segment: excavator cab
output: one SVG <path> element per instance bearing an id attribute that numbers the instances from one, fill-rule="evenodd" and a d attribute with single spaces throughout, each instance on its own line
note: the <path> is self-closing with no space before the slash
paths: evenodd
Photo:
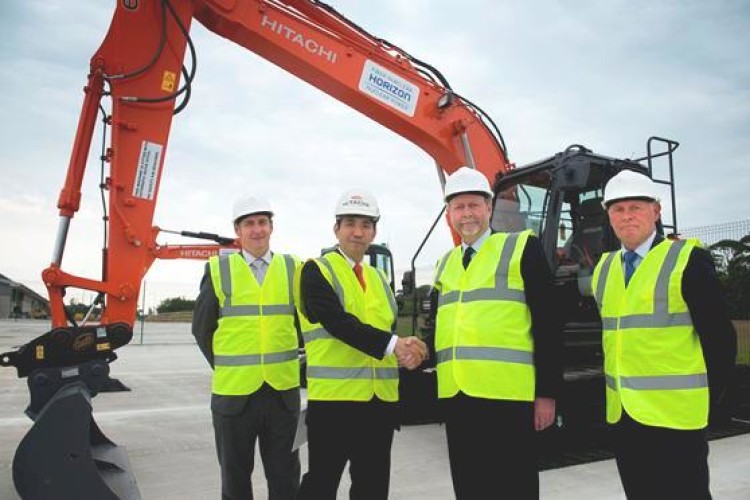
<path id="1" fill-rule="evenodd" d="M 672 225 L 659 224 L 660 233 L 670 227 L 675 231 L 674 214 L 674 194 L 672 154 L 679 144 L 662 138 L 650 138 L 647 144 L 648 152 L 646 157 L 634 160 L 613 158 L 598 154 L 580 145 L 572 145 L 564 151 L 546 159 L 498 175 L 493 188 L 495 193 L 491 226 L 494 231 L 516 231 L 531 229 L 539 237 L 554 275 L 557 294 L 555 298 L 563 312 L 565 341 L 565 364 L 567 373 L 585 367 L 601 366 L 600 318 L 591 291 L 591 278 L 595 266 L 603 253 L 621 248 L 620 243 L 611 228 L 602 203 L 604 188 L 609 179 L 625 168 L 652 176 L 653 160 L 664 155 L 669 161 L 669 179 L 654 181 L 668 186 L 672 204 Z M 664 152 L 652 153 L 655 144 L 662 144 Z"/>

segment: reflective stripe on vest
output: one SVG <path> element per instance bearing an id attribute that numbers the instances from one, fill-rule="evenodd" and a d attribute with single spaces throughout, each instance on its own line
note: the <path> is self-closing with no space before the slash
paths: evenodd
<path id="1" fill-rule="evenodd" d="M 681 290 L 683 276 L 694 245 L 691 241 L 664 241 L 653 247 L 636 271 L 626 288 L 620 258 L 622 252 L 611 252 L 603 257 L 594 272 L 595 296 L 602 317 L 607 405 L 607 422 L 614 423 L 620 420 L 624 408 L 633 419 L 646 425 L 685 430 L 704 428 L 707 424 L 709 396 L 708 381 L 703 353 Z"/>
<path id="2" fill-rule="evenodd" d="M 502 400 L 530 401 L 534 399 L 535 381 L 533 344 L 530 312 L 526 304 L 521 262 L 525 247 L 531 232 L 526 231 L 519 233 L 496 233 L 486 239 L 467 269 L 463 268 L 459 246 L 448 252 L 437 264 L 435 275 L 435 287 L 438 291 L 438 310 L 436 320 L 436 357 L 439 399 L 452 397 L 460 391 L 472 397 Z"/>
<path id="3" fill-rule="evenodd" d="M 237 253 L 209 259 L 212 282 L 219 304 L 218 326 L 213 337 L 214 369 L 212 381 L 212 392 L 221 395 L 243 395 L 252 394 L 265 382 L 277 390 L 286 390 L 299 386 L 298 339 L 294 320 L 295 314 L 292 284 L 297 262 L 291 255 L 276 255 L 270 264 L 264 285 L 258 283 L 242 255 Z"/>
<path id="4" fill-rule="evenodd" d="M 283 255 L 285 260 L 287 275 L 287 282 L 289 293 L 289 301 L 285 304 L 257 306 L 259 305 L 231 305 L 232 287 L 231 272 L 229 262 L 229 255 L 224 255 L 219 258 L 219 265 L 221 277 L 222 290 L 225 298 L 224 302 L 221 306 L 220 317 L 245 316 L 252 316 L 289 315 L 294 313 L 293 286 L 293 282 L 295 266 L 294 259 L 289 255 Z"/>
<path id="5" fill-rule="evenodd" d="M 332 278 L 332 285 L 342 307 L 345 307 L 345 299 L 343 289 L 339 280 L 336 276 L 330 263 L 324 259 L 318 260 L 324 265 L 329 272 Z M 322 326 L 304 332 L 303 336 L 305 343 L 311 342 L 320 339 L 329 339 L 334 338 Z M 396 301 L 392 294 L 386 292 L 390 307 L 395 318 L 398 312 Z M 377 273 L 385 290 L 391 288 L 381 273 Z"/>
<path id="6" fill-rule="evenodd" d="M 692 389 L 708 387 L 708 381 L 707 374 L 696 374 L 692 375 L 677 375 L 655 376 L 620 376 L 620 383 L 622 388 L 637 390 L 669 390 Z M 615 379 L 612 376 L 606 375 L 606 384 L 610 389 L 617 390 Z"/>
<path id="7" fill-rule="evenodd" d="M 436 353 L 436 359 L 437 363 L 445 362 L 455 359 L 462 360 L 499 361 L 512 363 L 533 364 L 533 353 L 526 351 L 513 349 L 493 347 L 456 347 L 455 349 L 451 348 L 442 349 Z"/>
<path id="8" fill-rule="evenodd" d="M 495 284 L 494 288 L 483 288 L 462 292 L 458 290 L 451 291 L 446 293 L 440 292 L 438 302 L 438 307 L 459 301 L 464 303 L 481 300 L 495 300 L 525 302 L 525 295 L 524 291 L 510 289 L 508 285 L 509 264 L 519 235 L 518 233 L 510 233 L 507 238 L 500 257 L 495 273 Z M 436 276 L 436 281 L 440 280 L 446 264 L 449 258 L 450 252 L 441 260 Z"/>
<path id="9" fill-rule="evenodd" d="M 311 378 L 324 379 L 336 379 L 340 380 L 347 379 L 380 379 L 384 380 L 389 379 L 391 380 L 399 378 L 398 368 L 382 367 L 371 368 L 369 367 L 359 367 L 355 368 L 343 367 L 311 366 L 307 370 L 307 376 Z"/>
<path id="10" fill-rule="evenodd" d="M 214 366 L 247 366 L 263 364 L 267 364 L 282 363 L 288 361 L 293 360 L 298 358 L 298 350 L 264 354 L 240 355 L 233 356 L 225 355 L 214 355 Z"/>
<path id="11" fill-rule="evenodd" d="M 370 401 L 373 397 L 392 402 L 398 401 L 398 389 L 399 375 L 396 356 L 391 354 L 380 360 L 371 357 L 330 335 L 321 324 L 310 323 L 305 314 L 299 314 L 307 355 L 308 400 L 327 401 Z M 363 322 L 381 330 L 392 330 L 397 313 L 397 305 L 389 285 L 382 273 L 368 265 L 363 268 L 368 285 L 364 291 L 347 262 L 340 253 L 332 253 L 315 260 L 324 278 L 331 286 L 343 309 Z"/>
<path id="12" fill-rule="evenodd" d="M 653 314 L 627 315 L 619 318 L 619 329 L 646 328 L 658 328 L 676 326 L 691 326 L 692 322 L 689 312 L 669 313 L 669 279 L 676 266 L 679 254 L 686 241 L 676 241 L 670 247 L 662 267 L 659 272 L 653 297 L 654 309 Z M 598 277 L 596 299 L 598 303 L 602 303 L 605 287 L 605 283 L 612 261 L 621 252 L 611 252 L 603 263 L 601 271 Z M 618 329 L 618 318 L 610 317 L 602 317 L 602 325 L 604 330 L 613 330 Z"/>

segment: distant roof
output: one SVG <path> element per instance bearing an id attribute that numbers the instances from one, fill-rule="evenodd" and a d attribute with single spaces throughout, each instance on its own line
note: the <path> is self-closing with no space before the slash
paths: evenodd
<path id="1" fill-rule="evenodd" d="M 35 299 L 47 303 L 49 302 L 47 298 L 39 294 L 33 290 L 26 286 L 21 283 L 15 281 L 0 273 L 0 284 L 5 284 L 12 288 L 18 288 L 26 295 L 32 296 Z"/>

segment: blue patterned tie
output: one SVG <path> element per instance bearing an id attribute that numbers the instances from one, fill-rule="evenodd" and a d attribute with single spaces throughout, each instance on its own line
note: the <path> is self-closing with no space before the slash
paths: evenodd
<path id="1" fill-rule="evenodd" d="M 633 251 L 628 250 L 623 253 L 623 258 L 625 265 L 624 271 L 625 273 L 625 282 L 626 286 L 627 286 L 635 270 L 635 262 L 638 257 L 637 253 Z"/>

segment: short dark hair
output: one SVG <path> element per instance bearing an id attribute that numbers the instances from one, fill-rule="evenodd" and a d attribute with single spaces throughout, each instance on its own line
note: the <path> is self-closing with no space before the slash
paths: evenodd
<path id="1" fill-rule="evenodd" d="M 337 227 L 339 226 L 342 219 L 347 218 L 357 218 L 366 219 L 372 222 L 373 226 L 377 228 L 378 219 L 370 216 L 355 214 L 342 214 L 336 216 L 335 225 Z"/>

